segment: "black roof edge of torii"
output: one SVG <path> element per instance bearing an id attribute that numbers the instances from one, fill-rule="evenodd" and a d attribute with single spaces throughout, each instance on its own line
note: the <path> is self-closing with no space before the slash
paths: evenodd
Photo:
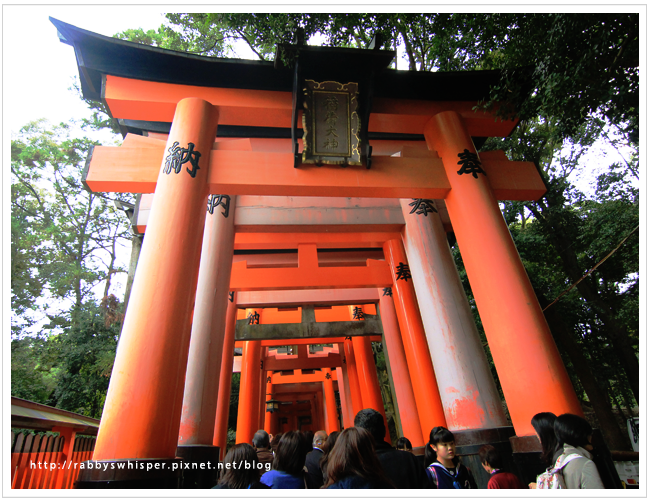
<path id="1" fill-rule="evenodd" d="M 61 41 L 74 47 L 84 98 L 101 101 L 102 76 L 108 75 L 166 83 L 199 86 L 292 92 L 292 74 L 291 69 L 274 69 L 274 62 L 221 58 L 197 55 L 139 44 L 97 34 L 49 17 L 57 30 Z M 480 101 L 487 98 L 491 86 L 497 84 L 502 76 L 499 70 L 439 72 L 408 71 L 384 69 L 374 81 L 374 97 L 439 101 Z"/>

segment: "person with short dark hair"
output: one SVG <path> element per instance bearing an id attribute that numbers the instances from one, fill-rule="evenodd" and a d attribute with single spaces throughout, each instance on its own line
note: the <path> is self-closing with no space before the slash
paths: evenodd
<path id="1" fill-rule="evenodd" d="M 357 413 L 354 420 L 354 426 L 366 429 L 374 439 L 374 446 L 377 457 L 382 466 L 387 478 L 399 489 L 407 489 L 430 488 L 430 484 L 425 471 L 421 464 L 413 454 L 395 449 L 389 444 L 384 441 L 386 430 L 382 415 L 374 409 L 366 408 Z"/>
<path id="2" fill-rule="evenodd" d="M 445 427 L 439 426 L 432 429 L 430 433 L 429 440 L 425 446 L 425 464 L 428 464 L 426 471 L 433 488 L 442 489 L 476 489 L 477 487 L 473 477 L 469 469 L 462 464 L 456 454 L 455 436 Z"/>
<path id="3" fill-rule="evenodd" d="M 290 431 L 282 435 L 275 456 L 273 463 L 273 470 L 267 472 L 261 477 L 261 482 L 274 489 L 305 489 L 307 486 L 307 481 L 304 469 L 306 456 L 310 449 L 310 445 L 307 441 L 303 433 L 299 431 Z"/>
<path id="4" fill-rule="evenodd" d="M 225 456 L 223 464 L 237 464 L 229 468 L 224 468 L 222 476 L 216 485 L 212 489 L 268 489 L 268 486 L 260 483 L 260 477 L 258 471 L 258 465 L 256 452 L 252 446 L 246 443 L 240 443 L 232 447 Z M 249 468 L 245 468 L 244 464 L 250 464 Z"/>
<path id="5" fill-rule="evenodd" d="M 567 413 L 557 417 L 554 424 L 554 430 L 558 443 L 563 448 L 562 456 L 558 459 L 564 466 L 562 470 L 564 481 L 568 489 L 604 489 L 600 475 L 589 451 L 593 449 L 591 443 L 593 432 L 591 425 L 582 417 Z"/>
<path id="6" fill-rule="evenodd" d="M 258 461 L 266 466 L 267 463 L 272 464 L 274 458 L 273 454 L 270 449 L 270 443 L 268 433 L 262 429 L 257 431 L 254 435 L 252 440 L 255 450 L 257 454 Z M 264 473 L 266 469 L 260 469 L 260 477 Z"/>
<path id="7" fill-rule="evenodd" d="M 323 488 L 332 489 L 367 489 L 390 488 L 394 487 L 387 479 L 375 452 L 373 436 L 366 430 L 357 426 L 343 430 L 338 438 L 335 446 L 329 455 L 327 480 Z"/>
<path id="8" fill-rule="evenodd" d="M 412 445 L 409 439 L 405 437 L 400 437 L 397 442 L 396 445 L 396 449 L 398 450 L 410 452 L 412 453 Z"/>
<path id="9" fill-rule="evenodd" d="M 323 447 L 328 437 L 327 433 L 323 430 L 319 430 L 313 435 L 312 445 L 313 449 L 307 454 L 305 465 L 311 482 L 315 487 L 320 488 L 323 484 L 323 475 L 320 466 L 320 461 L 324 454 Z"/>
<path id="10" fill-rule="evenodd" d="M 490 476 L 487 487 L 489 489 L 523 489 L 525 488 L 517 476 L 504 470 L 500 454 L 494 446 L 490 445 L 484 445 L 479 449 L 478 453 L 482 466 Z"/>

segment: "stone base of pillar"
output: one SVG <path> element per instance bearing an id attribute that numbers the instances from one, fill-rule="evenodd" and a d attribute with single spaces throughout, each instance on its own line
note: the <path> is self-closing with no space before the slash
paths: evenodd
<path id="1" fill-rule="evenodd" d="M 177 447 L 177 455 L 182 461 L 183 474 L 181 485 L 181 489 L 209 489 L 216 485 L 218 479 L 219 447 L 210 445 L 182 445 Z"/>
<path id="2" fill-rule="evenodd" d="M 456 431 L 452 431 L 455 438 L 457 455 L 461 455 L 462 463 L 471 470 L 475 480 L 479 489 L 486 489 L 489 479 L 489 475 L 483 468 L 478 455 L 478 451 L 481 446 L 489 444 L 495 447 L 499 452 L 502 458 L 505 469 L 518 475 L 518 470 L 515 466 L 512 449 L 510 442 L 511 437 L 515 435 L 514 427 L 497 427 L 497 428 Z"/>
<path id="3" fill-rule="evenodd" d="M 541 444 L 537 436 L 511 436 L 510 441 L 512 452 L 512 457 L 517 471 L 513 470 L 526 485 L 532 482 L 535 482 L 538 475 L 545 471 L 545 467 L 540 458 L 542 450 Z"/>
<path id="4" fill-rule="evenodd" d="M 121 459 L 119 460 L 110 460 L 86 461 L 81 464 L 84 468 L 80 470 L 78 478 L 73 485 L 75 489 L 179 489 L 182 477 L 181 459 Z"/>

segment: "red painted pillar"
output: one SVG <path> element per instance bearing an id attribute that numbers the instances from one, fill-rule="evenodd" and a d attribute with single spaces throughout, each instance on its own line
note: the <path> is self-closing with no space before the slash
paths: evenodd
<path id="1" fill-rule="evenodd" d="M 355 356 L 353 345 L 351 339 L 346 339 L 344 343 L 344 349 L 347 372 L 353 413 L 352 417 L 353 421 L 357 413 L 364 408 L 360 389 Z"/>
<path id="2" fill-rule="evenodd" d="M 272 421 L 273 413 L 266 411 L 266 405 L 261 409 L 264 413 L 264 430 L 271 435 L 273 426 Z M 271 376 L 272 372 L 266 372 L 267 374 L 266 382 L 265 387 L 265 401 L 270 401 L 273 397 L 273 385 L 271 380 Z"/>
<path id="3" fill-rule="evenodd" d="M 257 426 L 256 430 L 264 429 L 265 419 L 265 412 L 266 404 L 265 406 L 266 396 L 266 372 L 263 368 L 263 364 L 266 358 L 268 351 L 268 347 L 263 347 L 261 355 L 261 361 L 260 365 L 262 368 L 259 373 L 260 380 L 259 384 L 258 405 L 258 409 Z"/>
<path id="4" fill-rule="evenodd" d="M 178 445 L 204 445 L 211 444 L 213 439 L 220 373 L 226 323 L 226 315 L 234 246 L 234 211 L 237 197 L 232 198 L 226 218 L 220 206 L 206 215 L 196 299 L 193 318 Z"/>
<path id="5" fill-rule="evenodd" d="M 410 268 L 424 328 L 443 406 L 447 425 L 450 430 L 485 429 L 508 426 L 499 395 L 448 243 L 447 237 L 438 213 L 412 213 L 414 208 L 412 199 L 401 199 L 400 203 L 406 224 L 403 229 L 403 241 Z"/>
<path id="6" fill-rule="evenodd" d="M 226 325 L 224 339 L 224 344 L 219 382 L 219 389 L 214 432 L 213 439 L 213 445 L 220 447 L 220 457 L 222 461 L 225 456 L 227 441 L 228 419 L 229 414 L 233 365 L 234 351 L 234 342 L 237 310 L 236 303 L 237 292 L 233 292 L 232 300 L 229 299 L 225 322 Z"/>
<path id="7" fill-rule="evenodd" d="M 347 374 L 347 368 L 345 364 L 341 367 L 336 368 L 339 392 L 341 402 L 342 424 L 344 428 L 353 426 L 354 417 L 350 395 L 349 384 Z M 339 344 L 339 349 L 342 354 L 343 352 L 343 348 L 342 344 Z"/>
<path id="8" fill-rule="evenodd" d="M 385 414 L 385 410 L 380 388 L 370 340 L 368 337 L 353 337 L 352 340 L 357 368 L 359 383 L 363 404 L 363 408 L 371 408 L 380 412 L 383 417 L 386 430 L 386 442 L 391 442 L 389 430 Z M 350 306 L 351 314 L 354 306 Z"/>
<path id="9" fill-rule="evenodd" d="M 145 238 L 140 255 L 103 413 L 94 453 L 94 460 L 141 458 L 174 458 L 176 453 L 190 337 L 191 319 L 195 296 L 208 193 L 207 181 L 210 152 L 216 135 L 219 111 L 209 103 L 197 98 L 188 98 L 180 101 L 177 105 L 165 152 L 166 159 L 173 147 L 190 148 L 201 154 L 198 171 L 190 162 L 180 165 L 179 173 L 167 173 L 164 158 L 159 174 Z"/>
<path id="10" fill-rule="evenodd" d="M 51 428 L 52 432 L 58 432 L 63 439 L 64 443 L 61 453 L 59 457 L 58 466 L 62 468 L 61 471 L 57 469 L 58 473 L 56 476 L 56 482 L 53 488 L 58 489 L 63 489 L 63 479 L 67 476 L 66 471 L 62 469 L 68 466 L 73 456 L 74 445 L 76 436 L 76 431 L 74 428 L 66 427 L 57 427 L 59 426 Z"/>
<path id="11" fill-rule="evenodd" d="M 384 252 L 386 260 L 393 273 L 393 292 L 395 307 L 402 337 L 403 344 L 418 412 L 422 432 L 427 441 L 431 429 L 437 426 L 447 426 L 425 334 L 410 274 L 408 270 L 408 264 L 401 240 L 394 239 L 384 242 Z"/>
<path id="12" fill-rule="evenodd" d="M 379 307 L 384 334 L 385 350 L 389 363 L 395 391 L 396 405 L 399 414 L 403 436 L 408 438 L 414 447 L 422 447 L 428 439 L 428 435 L 422 432 L 416 403 L 405 353 L 392 296 L 391 288 L 379 291 L 380 300 Z"/>
<path id="13" fill-rule="evenodd" d="M 463 173 L 463 169 L 476 170 L 458 155 L 477 154 L 462 118 L 455 112 L 449 111 L 434 116 L 427 124 L 424 131 L 429 148 L 437 151 L 443 162 L 451 187 L 445 201 L 487 337 L 515 430 L 518 435 L 531 435 L 535 432 L 530 423 L 532 416 L 539 412 L 583 414 L 569 378 L 490 185 L 489 179 L 481 172 Z"/>
<path id="14" fill-rule="evenodd" d="M 325 378 L 323 382 L 323 389 L 326 408 L 326 420 L 325 431 L 329 434 L 332 432 L 339 431 L 339 421 L 334 389 L 332 371 L 327 368 L 322 370 L 325 374 Z"/>
<path id="15" fill-rule="evenodd" d="M 236 443 L 250 443 L 254 434 L 258 430 L 259 408 L 259 394 L 261 351 L 261 341 L 244 341 L 240 384 L 240 388 L 236 436 Z"/>

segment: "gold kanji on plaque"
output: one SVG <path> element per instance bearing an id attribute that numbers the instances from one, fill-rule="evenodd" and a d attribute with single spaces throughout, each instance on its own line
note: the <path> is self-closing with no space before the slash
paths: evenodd
<path id="1" fill-rule="evenodd" d="M 352 82 L 345 84 L 332 81 L 318 82 L 311 80 L 305 80 L 305 92 L 303 119 L 303 139 L 304 149 L 302 155 L 302 163 L 333 165 L 362 165 L 359 143 L 359 130 L 360 122 L 357 110 L 358 102 L 358 84 Z"/>

